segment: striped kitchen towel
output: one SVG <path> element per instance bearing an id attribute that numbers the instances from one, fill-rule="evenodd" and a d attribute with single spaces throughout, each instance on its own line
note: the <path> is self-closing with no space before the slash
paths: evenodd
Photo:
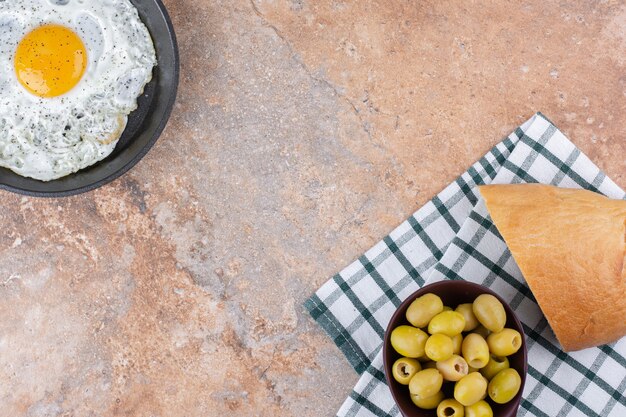
<path id="1" fill-rule="evenodd" d="M 570 353 L 562 351 L 503 240 L 494 226 L 477 189 L 477 184 L 530 182 L 592 190 L 616 199 L 626 199 L 626 194 L 561 133 L 544 115 L 538 113 L 518 128 L 452 183 L 371 249 L 321 287 L 305 304 L 311 315 L 335 342 L 361 377 L 338 412 L 337 416 L 400 416 L 386 384 L 382 362 L 382 345 L 384 332 L 391 316 L 400 303 L 424 284 L 445 279 L 464 279 L 490 287 L 510 304 L 523 324 L 528 347 L 529 371 L 518 416 L 626 416 L 626 338 L 611 344 Z"/>

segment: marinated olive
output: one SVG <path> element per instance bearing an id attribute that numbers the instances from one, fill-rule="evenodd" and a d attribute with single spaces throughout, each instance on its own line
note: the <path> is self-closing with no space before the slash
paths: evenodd
<path id="1" fill-rule="evenodd" d="M 452 399 L 445 399 L 438 405 L 437 410 L 437 417 L 463 417 L 465 413 L 464 406 L 456 400 Z"/>
<path id="2" fill-rule="evenodd" d="M 493 412 L 490 405 L 485 401 L 481 400 L 471 405 L 465 407 L 465 417 L 493 417 Z"/>
<path id="3" fill-rule="evenodd" d="M 451 338 L 453 343 L 453 354 L 461 355 L 461 349 L 463 337 L 462 334 L 457 334 Z"/>
<path id="4" fill-rule="evenodd" d="M 400 325 L 391 332 L 391 345 L 402 357 L 392 365 L 393 378 L 399 383 L 408 386 L 412 403 L 423 409 L 436 409 L 437 417 L 493 417 L 493 409 L 484 399 L 488 396 L 496 403 L 503 404 L 513 399 L 520 391 L 521 379 L 517 371 L 511 368 L 507 356 L 516 352 L 522 347 L 523 335 L 513 329 L 505 328 L 506 312 L 501 302 L 491 294 L 481 294 L 471 303 L 458 304 L 455 309 L 443 305 L 440 296 L 430 293 L 414 300 L 407 309 L 406 318 L 412 325 Z M 442 390 L 445 381 L 452 381 L 447 386 L 453 390 L 453 398 L 446 399 Z"/>
<path id="5" fill-rule="evenodd" d="M 488 386 L 488 392 L 491 399 L 496 403 L 503 404 L 512 400 L 519 391 L 521 384 L 521 380 L 520 376 L 516 370 L 512 368 L 508 368 L 501 371 L 493 377 Z"/>
<path id="6" fill-rule="evenodd" d="M 465 320 L 465 325 L 463 329 L 465 332 L 474 330 L 480 324 L 477 319 L 473 312 L 473 306 L 470 302 L 465 304 L 459 304 L 455 310 L 464 316 Z"/>
<path id="7" fill-rule="evenodd" d="M 403 357 L 399 359 L 393 364 L 392 371 L 393 376 L 396 381 L 404 385 L 408 385 L 410 380 L 417 372 L 421 370 L 421 365 L 416 359 Z"/>
<path id="8" fill-rule="evenodd" d="M 519 350 L 522 345 L 522 337 L 518 331 L 509 328 L 505 328 L 501 331 L 496 333 L 492 333 L 486 338 L 491 352 L 499 356 L 508 356 L 513 354 Z"/>
<path id="9" fill-rule="evenodd" d="M 487 381 L 479 372 L 474 372 L 465 376 L 455 383 L 454 392 L 454 398 L 465 406 L 471 405 L 481 400 L 487 389 Z"/>
<path id="10" fill-rule="evenodd" d="M 476 333 L 480 335 L 484 338 L 486 339 L 487 337 L 491 332 L 486 328 L 482 325 L 478 325 L 472 332 L 472 333 Z"/>
<path id="11" fill-rule="evenodd" d="M 468 374 L 468 365 L 464 358 L 458 355 L 452 355 L 452 357 L 446 360 L 437 362 L 436 367 L 440 372 L 445 380 L 450 381 L 458 381 L 463 377 Z"/>
<path id="12" fill-rule="evenodd" d="M 444 395 L 442 391 L 440 391 L 434 395 L 430 397 L 425 398 L 421 398 L 416 395 L 411 394 L 411 399 L 415 405 L 423 409 L 435 409 L 438 405 L 444 398 Z"/>
<path id="13" fill-rule="evenodd" d="M 443 378 L 437 369 L 424 369 L 424 370 L 417 372 L 410 381 L 409 386 L 409 390 L 412 395 L 421 398 L 426 398 L 435 395 L 442 388 Z"/>
<path id="14" fill-rule="evenodd" d="M 431 334 L 441 333 L 451 337 L 461 333 L 465 325 L 465 319 L 460 313 L 453 311 L 443 311 L 432 318 L 428 325 L 428 332 Z"/>
<path id="15" fill-rule="evenodd" d="M 491 353 L 489 361 L 486 366 L 480 369 L 480 373 L 486 378 L 490 380 L 499 372 L 504 369 L 509 368 L 509 362 L 508 358 L 504 357 L 497 356 Z"/>
<path id="16" fill-rule="evenodd" d="M 414 327 L 425 327 L 436 314 L 440 313 L 443 309 L 443 303 L 439 296 L 429 293 L 421 296 L 414 300 L 409 306 L 406 312 L 406 318 Z"/>
<path id="17" fill-rule="evenodd" d="M 462 343 L 462 355 L 467 362 L 469 366 L 479 369 L 487 365 L 489 358 L 489 348 L 487 343 L 483 337 L 475 333 L 471 333 L 465 337 Z"/>
<path id="18" fill-rule="evenodd" d="M 438 333 L 429 337 L 426 342 L 425 347 L 425 352 L 426 356 L 434 361 L 442 361 L 447 359 L 451 357 L 453 353 L 453 348 L 454 348 L 452 339 L 450 337 L 443 334 Z"/>
<path id="19" fill-rule="evenodd" d="M 428 338 L 428 334 L 421 330 L 411 326 L 405 325 L 401 325 L 394 329 L 391 334 L 390 340 L 393 347 L 400 355 L 412 358 L 417 358 L 424 355 L 424 348 L 426 341 Z"/>
<path id="20" fill-rule="evenodd" d="M 484 327 L 493 332 L 498 332 L 503 329 L 506 321 L 506 313 L 502 304 L 496 297 L 490 294 L 480 294 L 474 301 L 472 306 L 473 312 L 477 319 Z"/>

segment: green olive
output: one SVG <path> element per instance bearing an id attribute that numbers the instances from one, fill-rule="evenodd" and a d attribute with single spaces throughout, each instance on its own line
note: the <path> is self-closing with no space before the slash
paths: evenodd
<path id="1" fill-rule="evenodd" d="M 489 382 L 488 389 L 489 397 L 495 402 L 499 404 L 503 404 L 512 400 L 519 391 L 521 384 L 521 380 L 520 376 L 516 370 L 512 368 L 508 368 L 501 371 L 493 377 L 493 379 Z"/>
<path id="2" fill-rule="evenodd" d="M 479 372 L 474 372 L 465 376 L 455 383 L 454 392 L 454 398 L 465 406 L 469 406 L 481 400 L 487 389 L 487 381 Z"/>
<path id="3" fill-rule="evenodd" d="M 410 381 L 409 386 L 409 390 L 411 394 L 420 398 L 426 398 L 434 395 L 442 389 L 443 378 L 437 369 L 424 369 L 424 370 L 417 372 Z"/>
<path id="4" fill-rule="evenodd" d="M 491 407 L 485 400 L 481 400 L 471 405 L 465 407 L 465 417 L 493 417 L 493 412 Z"/>
<path id="5" fill-rule="evenodd" d="M 503 329 L 506 321 L 506 313 L 502 304 L 496 297 L 490 294 L 480 294 L 474 301 L 472 306 L 473 312 L 477 319 L 484 327 L 493 332 L 498 332 Z"/>
<path id="6" fill-rule="evenodd" d="M 443 311 L 452 311 L 452 308 L 448 306 L 444 306 L 442 310 Z"/>
<path id="7" fill-rule="evenodd" d="M 443 303 L 440 297 L 431 293 L 427 293 L 414 300 L 409 306 L 406 312 L 406 318 L 414 327 L 425 327 L 436 314 L 440 313 L 443 309 Z"/>
<path id="8" fill-rule="evenodd" d="M 463 338 L 462 334 L 457 334 L 451 338 L 453 343 L 453 354 L 461 355 L 461 350 Z"/>
<path id="9" fill-rule="evenodd" d="M 392 373 L 395 380 L 399 383 L 404 385 L 408 385 L 410 380 L 417 372 L 421 370 L 421 365 L 416 359 L 403 357 L 396 360 L 392 367 Z"/>
<path id="10" fill-rule="evenodd" d="M 486 366 L 480 369 L 480 373 L 487 379 L 490 380 L 499 372 L 504 369 L 509 368 L 509 362 L 508 358 L 504 357 L 497 356 L 491 353 L 489 361 Z"/>
<path id="11" fill-rule="evenodd" d="M 466 332 L 474 330 L 480 324 L 477 319 L 473 312 L 473 303 L 466 303 L 464 304 L 459 304 L 455 310 L 464 316 L 465 320 L 465 325 L 463 331 Z"/>
<path id="12" fill-rule="evenodd" d="M 465 337 L 462 343 L 462 355 L 467 362 L 469 366 L 479 369 L 487 365 L 489 358 L 489 348 L 487 343 L 483 337 L 475 333 L 471 333 Z"/>
<path id="13" fill-rule="evenodd" d="M 437 333 L 438 334 L 431 335 L 426 342 L 425 347 L 425 352 L 426 356 L 434 361 L 442 361 L 447 359 L 451 357 L 453 353 L 453 348 L 454 348 L 452 339 L 450 337 L 443 334 Z"/>
<path id="14" fill-rule="evenodd" d="M 465 325 L 465 319 L 460 313 L 453 311 L 443 311 L 432 318 L 428 325 L 428 332 L 431 334 L 441 333 L 451 337 L 461 333 Z"/>
<path id="15" fill-rule="evenodd" d="M 422 398 L 416 395 L 411 394 L 411 399 L 414 404 L 420 408 L 425 409 L 435 409 L 439 404 L 445 398 L 443 392 L 439 391 L 434 395 L 426 398 Z"/>
<path id="16" fill-rule="evenodd" d="M 477 326 L 472 332 L 472 333 L 476 333 L 480 335 L 484 338 L 486 339 L 491 332 L 481 324 L 482 325 Z"/>
<path id="17" fill-rule="evenodd" d="M 453 399 L 445 399 L 438 405 L 437 410 L 437 417 L 464 417 L 465 411 L 463 405 L 457 401 Z"/>
<path id="18" fill-rule="evenodd" d="M 522 336 L 518 331 L 509 328 L 505 328 L 501 331 L 496 333 L 491 333 L 487 338 L 487 342 L 492 353 L 493 353 L 499 356 L 508 356 L 513 354 L 521 348 L 522 344 Z"/>
<path id="19" fill-rule="evenodd" d="M 443 376 L 444 380 L 449 381 L 457 381 L 469 373 L 468 365 L 464 358 L 458 355 L 452 355 L 452 357 L 446 360 L 437 362 L 436 367 Z"/>
<path id="20" fill-rule="evenodd" d="M 405 325 L 401 325 L 393 330 L 390 338 L 392 347 L 402 356 L 413 358 L 417 358 L 424 355 L 424 349 L 426 341 L 428 338 L 428 334 L 421 330 L 411 326 Z"/>

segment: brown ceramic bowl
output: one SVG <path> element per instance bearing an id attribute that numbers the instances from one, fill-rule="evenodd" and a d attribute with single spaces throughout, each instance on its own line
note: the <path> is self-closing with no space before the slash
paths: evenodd
<path id="1" fill-rule="evenodd" d="M 430 292 L 438 295 L 446 306 L 455 307 L 459 304 L 473 302 L 478 295 L 485 293 L 493 295 L 500 300 L 504 307 L 507 315 L 506 327 L 514 329 L 524 335 L 522 325 L 508 304 L 497 294 L 488 288 L 471 282 L 456 280 L 438 282 L 424 286 L 406 299 L 399 307 L 390 320 L 385 335 L 383 349 L 383 359 L 386 379 L 392 395 L 402 414 L 406 417 L 436 417 L 436 410 L 422 410 L 411 402 L 408 386 L 402 385 L 395 381 L 392 375 L 392 365 L 401 355 L 396 352 L 391 345 L 390 340 L 391 331 L 398 326 L 405 324 L 410 325 L 406 319 L 405 314 L 411 302 L 420 296 Z M 521 378 L 521 386 L 519 392 L 508 404 L 496 404 L 487 397 L 486 401 L 491 405 L 494 417 L 515 417 L 520 403 L 527 372 L 527 348 L 524 336 L 522 346 L 518 352 L 508 357 L 511 367 L 517 370 Z M 444 390 L 447 398 L 452 398 L 452 392 Z M 450 389 L 453 384 L 447 384 Z"/>

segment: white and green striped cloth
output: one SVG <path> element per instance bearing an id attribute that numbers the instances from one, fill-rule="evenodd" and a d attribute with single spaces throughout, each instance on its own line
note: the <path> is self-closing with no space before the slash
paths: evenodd
<path id="1" fill-rule="evenodd" d="M 391 315 L 403 300 L 426 283 L 447 279 L 462 279 L 488 286 L 504 298 L 516 312 L 523 325 L 528 347 L 529 369 L 518 416 L 603 416 L 626 417 L 626 337 L 615 343 L 572 353 L 562 351 L 504 242 L 493 224 L 476 187 L 481 184 L 535 182 L 571 188 L 586 188 L 619 200 L 626 198 L 626 194 L 578 149 L 543 115 L 537 113 L 380 242 L 321 287 L 305 304 L 311 315 L 335 342 L 361 377 L 338 412 L 337 416 L 400 416 L 385 382 L 382 361 L 382 344 L 384 332 Z"/>

